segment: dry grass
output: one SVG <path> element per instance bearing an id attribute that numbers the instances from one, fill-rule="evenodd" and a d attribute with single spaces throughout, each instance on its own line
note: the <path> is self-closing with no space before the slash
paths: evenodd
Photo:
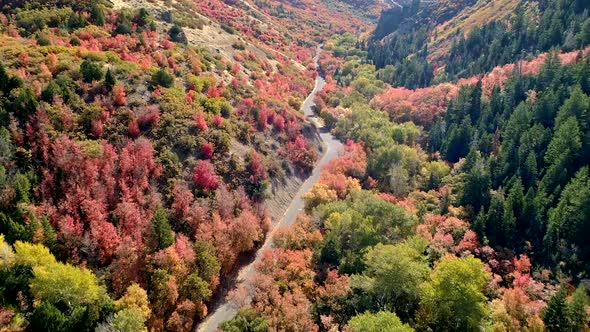
<path id="1" fill-rule="evenodd" d="M 459 33 L 468 34 L 474 28 L 478 26 L 482 26 L 492 21 L 507 18 L 515 9 L 520 1 L 518 0 L 480 0 L 473 6 L 467 7 L 452 19 L 438 26 L 433 32 L 429 43 L 429 47 L 432 51 L 430 58 L 434 59 L 438 58 L 449 50 L 453 38 Z"/>
<path id="2" fill-rule="evenodd" d="M 239 52 L 231 46 L 241 41 L 239 34 L 231 34 L 222 29 L 221 25 L 200 14 L 195 11 L 190 12 L 185 15 L 192 15 L 199 18 L 206 23 L 201 29 L 186 27 L 183 28 L 189 44 L 195 46 L 203 47 L 207 49 L 214 55 L 219 55 L 227 60 L 233 61 L 234 56 Z M 143 7 L 148 9 L 157 16 L 163 12 L 172 8 L 174 12 L 174 5 L 179 1 L 153 0 L 110 0 L 113 4 L 115 9 L 128 8 L 139 8 Z M 274 66 L 277 62 L 267 57 L 265 52 L 248 42 L 247 49 L 261 59 L 267 60 Z M 164 29 L 170 28 L 170 24 L 159 20 L 158 23 Z"/>

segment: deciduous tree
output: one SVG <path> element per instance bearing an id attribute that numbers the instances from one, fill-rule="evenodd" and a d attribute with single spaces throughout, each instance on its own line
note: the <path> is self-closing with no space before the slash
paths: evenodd
<path id="1" fill-rule="evenodd" d="M 483 292 L 485 286 L 490 276 L 484 269 L 483 263 L 478 259 L 472 257 L 462 258 L 457 258 L 453 256 L 445 256 L 437 265 L 431 275 L 430 280 L 423 284 L 420 319 L 418 324 L 427 326 L 440 331 L 479 331 L 483 320 L 487 314 L 487 300 Z"/>
<path id="2" fill-rule="evenodd" d="M 379 332 L 383 331 L 400 332 L 412 332 L 415 330 L 406 324 L 403 324 L 399 318 L 393 313 L 385 311 L 380 311 L 375 314 L 368 312 L 353 317 L 348 323 L 348 329 L 352 332 Z"/>

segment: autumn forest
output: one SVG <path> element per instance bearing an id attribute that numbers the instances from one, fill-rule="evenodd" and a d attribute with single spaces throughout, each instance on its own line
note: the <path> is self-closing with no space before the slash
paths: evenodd
<path id="1" fill-rule="evenodd" d="M 137 332 L 141 331 L 258 332 L 420 332 L 451 331 L 532 332 L 590 331 L 590 2 L 583 0 L 105 0 L 0 0 L 0 332 L 53 331 Z"/>

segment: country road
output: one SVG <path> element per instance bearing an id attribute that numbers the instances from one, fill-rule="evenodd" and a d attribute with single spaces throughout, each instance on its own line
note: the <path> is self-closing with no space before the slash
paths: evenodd
<path id="1" fill-rule="evenodd" d="M 328 131 L 317 127 L 322 142 L 324 154 L 316 165 L 311 175 L 302 185 L 294 197 L 283 216 L 278 222 L 274 223 L 266 238 L 265 242 L 257 252 L 254 260 L 249 264 L 240 270 L 234 287 L 243 286 L 249 287 L 253 275 L 255 271 L 255 267 L 261 260 L 263 251 L 271 247 L 274 235 L 277 229 L 294 223 L 297 216 L 304 207 L 304 203 L 302 197 L 313 185 L 319 178 L 322 168 L 330 161 L 337 157 L 342 144 Z M 238 310 L 227 297 L 197 328 L 197 332 L 211 332 L 216 330 L 219 324 L 234 317 Z M 313 111 L 314 99 L 317 93 L 323 89 L 325 82 L 323 78 L 318 75 L 316 79 L 315 86 L 304 102 L 302 106 L 303 111 L 307 119 L 314 124 L 318 123 Z M 321 44 L 314 59 L 317 68 L 321 49 Z"/>

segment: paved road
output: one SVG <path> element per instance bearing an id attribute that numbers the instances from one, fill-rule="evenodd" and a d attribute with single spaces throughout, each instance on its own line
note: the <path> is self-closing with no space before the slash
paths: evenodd
<path id="1" fill-rule="evenodd" d="M 274 234 L 278 228 L 290 225 L 294 223 L 297 216 L 305 206 L 302 197 L 313 185 L 319 178 L 322 168 L 330 161 L 337 158 L 342 144 L 334 137 L 328 131 L 318 128 L 319 135 L 322 141 L 324 154 L 313 170 L 311 176 L 305 181 L 296 194 L 285 213 L 279 222 L 274 224 L 263 245 L 257 252 L 255 258 L 252 263 L 242 268 L 239 273 L 236 282 L 236 286 L 243 285 L 249 288 L 251 277 L 254 275 L 255 267 L 261 260 L 263 251 L 271 247 Z M 217 307 L 197 328 L 197 332 L 210 332 L 215 331 L 220 323 L 232 319 L 236 314 L 238 309 L 226 298 L 222 304 Z M 325 84 L 324 79 L 318 75 L 313 91 L 307 97 L 302 106 L 305 116 L 313 123 L 317 123 L 313 110 L 314 103 L 313 100 L 317 92 L 322 90 Z M 317 66 L 321 49 L 319 45 L 317 54 L 314 60 Z"/>

